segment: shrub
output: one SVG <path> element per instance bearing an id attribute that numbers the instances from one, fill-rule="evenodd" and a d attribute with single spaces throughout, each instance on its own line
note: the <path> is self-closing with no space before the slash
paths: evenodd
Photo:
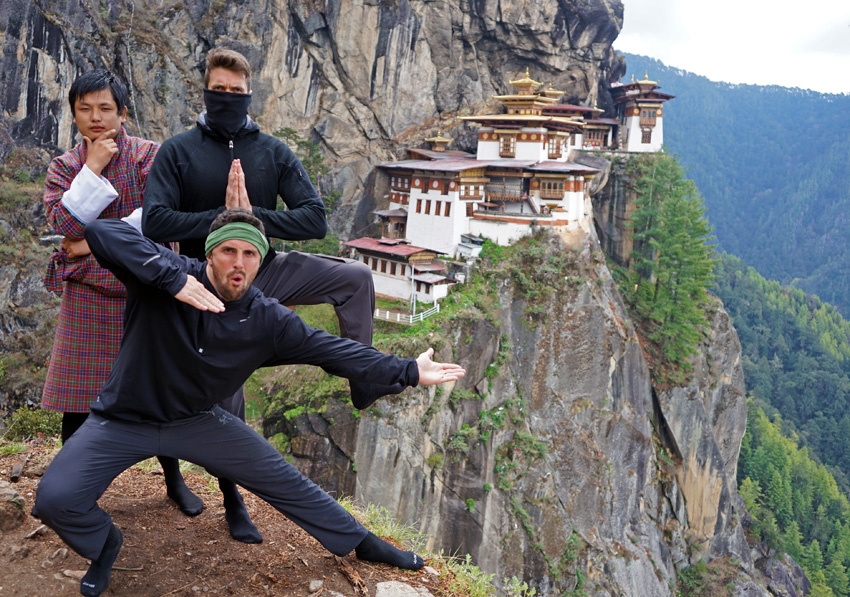
<path id="1" fill-rule="evenodd" d="M 11 417 L 4 419 L 4 424 L 8 427 L 3 437 L 7 440 L 26 440 L 40 437 L 60 435 L 61 429 L 62 415 L 58 412 L 37 408 L 21 408 L 14 412 Z"/>

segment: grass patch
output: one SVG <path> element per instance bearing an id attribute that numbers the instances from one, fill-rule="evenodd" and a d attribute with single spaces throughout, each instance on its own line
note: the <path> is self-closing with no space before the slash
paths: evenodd
<path id="1" fill-rule="evenodd" d="M 25 444 L 17 442 L 4 442 L 0 447 L 0 456 L 4 456 L 18 454 L 27 451 L 27 447 Z"/>

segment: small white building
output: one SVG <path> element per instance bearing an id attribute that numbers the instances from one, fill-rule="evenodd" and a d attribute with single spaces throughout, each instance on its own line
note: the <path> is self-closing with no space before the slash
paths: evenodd
<path id="1" fill-rule="evenodd" d="M 648 72 L 643 80 L 635 82 L 633 76 L 631 84 L 612 83 L 611 91 L 617 111 L 617 119 L 621 122 L 619 146 L 622 150 L 632 152 L 661 152 L 663 143 L 663 126 L 662 109 L 664 102 L 674 98 L 674 96 L 658 92 L 659 86 L 657 82 L 648 80 Z"/>
<path id="2" fill-rule="evenodd" d="M 458 282 L 446 274 L 446 265 L 437 258 L 437 252 L 418 246 L 414 246 L 403 240 L 386 238 L 376 239 L 364 237 L 344 243 L 349 250 L 349 256 L 369 266 L 372 271 L 376 294 L 407 301 L 411 300 L 415 291 L 417 302 L 433 303 L 447 296 L 449 286 Z"/>

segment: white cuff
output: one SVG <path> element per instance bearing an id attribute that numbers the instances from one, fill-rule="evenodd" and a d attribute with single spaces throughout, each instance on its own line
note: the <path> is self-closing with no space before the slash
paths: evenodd
<path id="1" fill-rule="evenodd" d="M 120 219 L 129 224 L 141 234 L 142 234 L 142 209 L 140 206 L 127 216 Z"/>
<path id="2" fill-rule="evenodd" d="M 74 179 L 69 189 L 63 194 L 62 203 L 77 219 L 86 224 L 98 218 L 102 211 L 118 197 L 118 193 L 105 177 L 96 175 L 84 164 L 82 169 Z"/>

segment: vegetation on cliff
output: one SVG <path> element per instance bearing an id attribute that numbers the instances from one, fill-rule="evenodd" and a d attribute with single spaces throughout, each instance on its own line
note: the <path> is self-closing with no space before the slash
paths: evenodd
<path id="1" fill-rule="evenodd" d="M 681 382 L 691 367 L 689 358 L 697 352 L 697 345 L 707 329 L 706 307 L 708 300 L 707 289 L 713 278 L 714 259 L 710 227 L 704 216 L 702 200 L 693 182 L 685 177 L 683 168 L 674 157 L 664 154 L 644 154 L 629 160 L 629 176 L 635 181 L 636 207 L 629 225 L 635 242 L 628 269 L 619 268 L 617 272 L 622 293 L 650 345 L 654 377 L 658 382 Z"/>
<path id="2" fill-rule="evenodd" d="M 850 566 L 850 503 L 826 468 L 812 460 L 807 449 L 799 447 L 798 437 L 782 435 L 782 418 L 777 414 L 772 422 L 753 401 L 749 401 L 747 431 L 742 443 L 738 469 L 739 491 L 752 518 L 750 532 L 765 548 L 787 553 L 801 565 L 813 585 L 812 595 L 821 597 L 850 595 L 850 584 L 847 571 Z"/>
<path id="3" fill-rule="evenodd" d="M 737 257 L 724 255 L 718 267 L 715 289 L 733 320 L 742 345 L 744 369 L 748 390 L 765 412 L 781 414 L 782 428 L 786 435 L 795 435 L 801 444 L 830 468 L 845 493 L 850 491 L 850 457 L 847 447 L 850 439 L 850 325 L 833 306 L 798 289 L 785 288 L 777 282 L 767 280 Z"/>
<path id="4" fill-rule="evenodd" d="M 42 216 L 42 184 L 30 181 L 23 170 L 12 176 L 12 168 L 3 166 L 0 170 L 0 395 L 0 413 L 5 409 L 10 411 L 29 402 L 38 403 L 46 373 L 46 367 L 53 340 L 58 300 L 42 288 L 41 273 L 45 270 L 52 248 L 39 240 L 48 231 Z M 1 404 L 4 397 L 8 400 L 8 404 Z"/>

